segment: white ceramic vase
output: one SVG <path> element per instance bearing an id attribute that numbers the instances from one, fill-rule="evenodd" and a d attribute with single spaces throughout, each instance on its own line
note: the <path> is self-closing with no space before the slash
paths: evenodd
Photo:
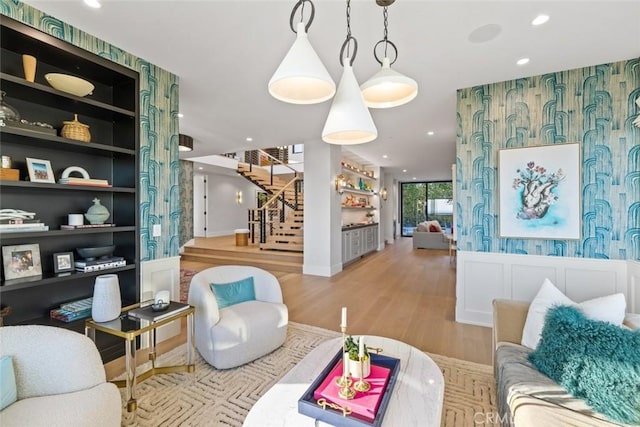
<path id="1" fill-rule="evenodd" d="M 362 363 L 362 368 L 364 372 L 364 376 L 361 375 L 361 366 L 360 362 L 349 359 L 349 369 L 352 377 L 358 379 L 363 378 L 367 378 L 370 374 L 370 358 L 366 358 Z"/>
<path id="2" fill-rule="evenodd" d="M 121 297 L 118 276 L 115 274 L 101 275 L 96 277 L 94 288 L 92 308 L 92 317 L 95 322 L 105 322 L 113 320 L 119 317 L 121 310 Z"/>

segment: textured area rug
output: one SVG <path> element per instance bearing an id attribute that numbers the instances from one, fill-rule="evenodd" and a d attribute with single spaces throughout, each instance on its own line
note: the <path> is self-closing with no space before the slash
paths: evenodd
<path id="1" fill-rule="evenodd" d="M 263 394 L 308 353 L 325 340 L 340 336 L 337 332 L 290 322 L 286 342 L 281 348 L 266 356 L 246 365 L 231 370 L 215 370 L 196 353 L 196 371 L 192 374 L 163 374 L 152 377 L 137 385 L 138 408 L 135 415 L 123 412 L 123 425 L 144 426 L 241 426 L 251 407 Z M 441 369 L 445 379 L 445 390 L 442 427 L 474 426 L 474 419 L 484 420 L 484 415 L 495 412 L 495 384 L 491 367 L 429 354 Z M 185 363 L 185 346 L 183 345 L 161 356 L 157 361 L 158 366 Z M 138 372 L 143 372 L 149 366 L 141 366 Z"/>

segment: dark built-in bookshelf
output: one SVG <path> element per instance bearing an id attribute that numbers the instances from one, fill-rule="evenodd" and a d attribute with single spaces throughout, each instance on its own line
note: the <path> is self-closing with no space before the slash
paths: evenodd
<path id="1" fill-rule="evenodd" d="M 20 181 L 0 180 L 0 209 L 17 209 L 36 213 L 38 219 L 50 227 L 48 231 L 4 233 L 0 235 L 1 246 L 38 244 L 43 272 L 41 276 L 7 280 L 3 269 L 0 297 L 2 307 L 10 306 L 13 312 L 3 319 L 5 325 L 28 324 L 44 324 L 67 328 L 84 334 L 84 319 L 67 323 L 50 318 L 49 312 L 61 304 L 92 296 L 96 275 L 114 273 L 119 276 L 123 305 L 129 305 L 140 300 L 139 225 L 139 80 L 138 73 L 4 16 L 1 23 L 0 89 L 6 93 L 5 102 L 19 111 L 22 118 L 32 122 L 49 123 L 57 129 L 56 135 L 12 127 L 0 127 L 1 154 L 12 158 L 12 168 L 20 170 Z M 104 271 L 85 273 L 76 272 L 54 275 L 53 254 L 73 251 L 77 248 L 115 245 L 114 255 L 124 257 L 128 265 Z M 67 224 L 67 214 L 87 212 L 95 197 L 109 210 L 112 227 L 61 230 L 59 226 Z M 95 87 L 92 94 L 81 98 L 55 89 L 43 78 L 46 73 L 61 73 L 76 76 L 91 82 Z M 91 178 L 106 179 L 112 187 L 104 187 L 57 184 L 62 172 L 71 165 L 86 169 Z M 26 157 L 50 161 L 57 183 L 28 182 Z M 79 121 L 90 126 L 91 139 L 89 143 L 64 138 L 59 135 L 64 121 L 72 121 L 76 113 Z M 123 353 L 122 340 L 98 334 L 97 344 L 104 361 L 112 360 Z M 22 62 L 23 53 L 37 58 L 35 82 L 25 81 Z"/>

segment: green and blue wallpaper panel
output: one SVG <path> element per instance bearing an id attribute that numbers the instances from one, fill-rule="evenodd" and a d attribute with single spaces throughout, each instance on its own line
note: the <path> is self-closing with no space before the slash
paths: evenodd
<path id="1" fill-rule="evenodd" d="M 177 76 L 167 71 L 59 20 L 17 0 L 0 0 L 0 13 L 29 25 L 55 37 L 139 72 L 140 80 L 140 149 L 139 157 L 140 173 L 139 191 L 140 195 L 140 255 L 141 261 L 177 256 L 179 248 L 180 203 L 179 205 L 178 104 L 179 96 Z M 162 238 L 152 237 L 152 228 L 154 224 L 160 224 L 162 229 Z"/>
<path id="2" fill-rule="evenodd" d="M 456 197 L 458 246 L 459 250 L 552 256 L 631 260 L 640 260 L 640 129 L 631 124 L 639 113 L 635 100 L 640 96 L 640 59 L 635 59 L 461 89 L 457 93 L 457 191 Z M 500 149 L 553 145 L 579 142 L 580 148 L 580 240 L 567 240 L 499 238 L 498 153 Z"/>

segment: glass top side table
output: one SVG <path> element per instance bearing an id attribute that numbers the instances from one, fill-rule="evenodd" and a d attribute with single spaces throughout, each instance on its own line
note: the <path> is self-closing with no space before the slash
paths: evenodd
<path id="1" fill-rule="evenodd" d="M 195 372 L 195 365 L 194 358 L 195 352 L 193 335 L 194 331 L 193 315 L 195 310 L 193 306 L 172 301 L 167 310 L 160 312 L 153 312 L 151 308 L 152 301 L 147 301 L 140 303 L 123 307 L 120 315 L 117 319 L 107 322 L 96 322 L 91 319 L 85 320 L 85 334 L 95 342 L 95 332 L 99 331 L 125 339 L 125 380 L 111 381 L 119 387 L 126 387 L 127 408 L 128 412 L 136 411 L 137 406 L 135 389 L 137 383 L 157 374 L 183 372 Z M 187 324 L 186 365 L 180 365 L 159 367 L 155 366 L 156 354 L 156 332 L 157 328 L 174 321 L 186 318 Z M 153 365 L 150 369 L 136 376 L 136 337 L 148 332 L 150 333 L 149 346 L 149 359 Z"/>

